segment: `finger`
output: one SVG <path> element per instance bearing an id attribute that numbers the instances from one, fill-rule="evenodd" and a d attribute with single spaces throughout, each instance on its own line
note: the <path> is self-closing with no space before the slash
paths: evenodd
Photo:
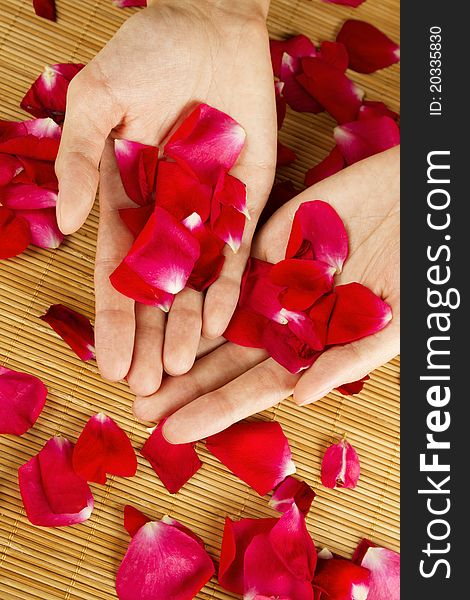
<path id="1" fill-rule="evenodd" d="M 119 121 L 112 99 L 102 81 L 96 78 L 90 64 L 73 79 L 68 89 L 66 117 L 64 122 L 60 146 L 56 162 L 56 171 L 59 183 L 59 195 L 57 205 L 57 218 L 60 229 L 65 234 L 73 233 L 81 226 L 87 217 L 94 203 L 99 177 L 98 169 L 107 137 L 112 129 Z"/>
<path id="2" fill-rule="evenodd" d="M 168 316 L 164 342 L 163 359 L 165 371 L 169 374 L 174 376 L 181 375 L 190 370 L 195 360 L 201 335 L 203 295 L 199 292 L 186 288 L 176 295 Z"/>
<path id="3" fill-rule="evenodd" d="M 208 339 L 204 337 L 201 337 L 199 343 L 197 354 L 198 359 L 208 354 L 228 341 L 225 338 L 221 337 L 214 339 Z"/>
<path id="4" fill-rule="evenodd" d="M 113 381 L 121 380 L 126 376 L 130 368 L 133 352 L 135 328 L 134 301 L 116 291 L 109 281 L 109 277 L 127 253 L 132 243 L 132 237 L 119 216 L 118 208 L 132 205 L 124 192 L 116 166 L 111 142 L 108 142 L 103 155 L 100 188 L 100 217 L 95 268 L 95 285 L 96 307 L 95 338 L 97 360 L 100 371 L 104 378 Z"/>
<path id="5" fill-rule="evenodd" d="M 267 359 L 222 387 L 204 395 L 186 405 L 168 418 L 163 429 L 165 437 L 172 443 L 183 443 L 199 440 L 223 430 L 244 418 L 273 406 L 291 394 L 300 375 L 293 375 L 279 365 L 272 359 Z"/>
<path id="6" fill-rule="evenodd" d="M 166 317 L 164 312 L 158 308 L 137 303 L 135 307 L 136 325 L 135 338 L 132 362 L 127 378 L 131 391 L 135 394 L 147 396 L 156 392 L 161 384 L 163 367 L 162 362 L 162 352 Z"/>
<path id="7" fill-rule="evenodd" d="M 139 419 L 150 421 L 158 421 L 179 409 L 195 399 L 224 385 L 264 360 L 267 356 L 264 350 L 241 347 L 231 343 L 227 343 L 197 361 L 190 372 L 179 377 L 167 377 L 157 393 L 148 397 L 137 396 L 134 405 L 134 412 Z"/>
<path id="8" fill-rule="evenodd" d="M 336 387 L 348 383 L 360 380 L 372 371 L 395 357 L 399 352 L 399 329 L 397 325 L 391 324 L 382 331 L 374 335 L 352 343 L 331 348 L 322 354 L 318 359 L 308 370 L 304 372 L 294 391 L 294 401 L 299 405 L 305 405 L 319 400 Z"/>

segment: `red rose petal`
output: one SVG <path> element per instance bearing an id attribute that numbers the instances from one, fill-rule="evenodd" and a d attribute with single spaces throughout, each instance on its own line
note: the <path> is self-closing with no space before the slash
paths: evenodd
<path id="1" fill-rule="evenodd" d="M 312 41 L 306 36 L 301 34 L 285 40 L 270 40 L 270 48 L 271 58 L 274 75 L 280 78 L 282 60 L 284 53 L 288 53 L 292 57 L 298 58 L 303 57 L 313 57 L 317 55 L 316 47 Z"/>
<path id="2" fill-rule="evenodd" d="M 29 224 L 27 220 L 16 215 L 14 211 L 0 205 L 0 259 L 4 259 L 19 255 L 26 249 L 31 242 L 31 234 Z"/>
<path id="3" fill-rule="evenodd" d="M 354 8 L 356 8 L 362 4 L 365 0 L 322 0 L 329 3 L 330 3 L 347 6 Z"/>
<path id="4" fill-rule="evenodd" d="M 322 483 L 326 488 L 335 489 L 338 487 L 351 488 L 355 488 L 359 479 L 360 473 L 360 468 L 359 459 L 357 453 L 351 444 L 343 438 L 339 443 L 331 445 L 326 451 L 322 459 L 321 474 Z"/>
<path id="5" fill-rule="evenodd" d="M 146 224 L 154 210 L 154 204 L 147 204 L 149 205 L 127 208 L 123 208 L 119 209 L 119 215 L 121 219 L 135 238 L 137 238 Z"/>
<path id="6" fill-rule="evenodd" d="M 245 309 L 239 306 L 235 311 L 229 324 L 223 335 L 227 340 L 239 345 L 252 348 L 264 348 L 264 343 L 263 339 L 264 331 L 269 323 L 268 318 L 253 311 Z"/>
<path id="7" fill-rule="evenodd" d="M 355 121 L 336 127 L 334 131 L 334 138 L 348 165 L 352 164 L 393 147 L 400 143 L 400 131 L 398 126 L 394 120 L 387 116 L 382 116 L 363 120 Z"/>
<path id="8" fill-rule="evenodd" d="M 20 491 L 27 516 L 32 524 L 47 527 L 65 526 L 83 522 L 89 518 L 93 509 L 93 498 L 88 484 L 74 472 L 72 462 L 73 444 L 64 438 L 54 437 L 47 442 L 40 452 L 19 468 L 18 473 Z"/>
<path id="9" fill-rule="evenodd" d="M 223 172 L 220 176 L 214 191 L 213 202 L 232 207 L 249 219 L 250 217 L 247 206 L 247 196 L 245 183 L 225 172 Z"/>
<path id="10" fill-rule="evenodd" d="M 22 435 L 26 432 L 34 425 L 43 409 L 46 401 L 47 393 L 47 387 L 37 378 L 28 374 L 11 370 L 0 365 L 0 434 Z"/>
<path id="11" fill-rule="evenodd" d="M 151 521 L 152 520 L 139 510 L 134 507 L 130 505 L 124 505 L 124 527 L 130 536 L 133 537 L 142 526 Z"/>
<path id="12" fill-rule="evenodd" d="M 198 176 L 205 183 L 216 184 L 221 172 L 230 170 L 237 160 L 245 142 L 246 134 L 242 127 L 228 115 L 216 109 L 205 104 L 199 104 L 183 122 L 170 138 L 164 149 L 166 154 Z"/>
<path id="13" fill-rule="evenodd" d="M 377 545 L 367 538 L 363 538 L 356 548 L 351 559 L 353 563 L 360 565 L 368 549 L 372 547 L 373 548 L 377 547 Z"/>
<path id="14" fill-rule="evenodd" d="M 177 528 L 162 521 L 158 522 L 153 521 L 145 524 L 136 532 L 130 543 L 125 556 L 118 570 L 116 581 L 116 591 L 120 600 L 178 600 L 192 600 L 212 576 L 214 572 L 214 566 L 207 552 L 191 537 Z"/>
<path id="15" fill-rule="evenodd" d="M 31 86 L 21 101 L 21 108 L 36 117 L 40 118 L 49 117 L 60 124 L 63 122 L 66 108 L 66 98 L 68 86 L 73 77 L 85 66 L 82 64 L 75 64 L 65 63 L 46 66 L 44 70 Z"/>
<path id="16" fill-rule="evenodd" d="M 335 267 L 321 261 L 307 261 L 299 259 L 286 259 L 274 265 L 271 270 L 269 276 L 273 284 L 284 288 L 280 295 L 281 304 L 288 310 L 295 311 L 302 311 L 312 306 L 322 295 L 331 290 L 334 275 L 336 271 Z"/>
<path id="17" fill-rule="evenodd" d="M 319 58 L 303 58 L 302 63 L 303 73 L 297 76 L 297 80 L 340 124 L 354 120 L 362 103 L 364 92 L 355 84 L 340 70 Z"/>
<path id="18" fill-rule="evenodd" d="M 20 122 L 0 121 L 0 152 L 5 153 L 14 154 L 22 157 L 36 159 L 44 161 L 55 161 L 60 143 L 61 131 L 60 127 L 50 118 L 44 118 Z"/>
<path id="19" fill-rule="evenodd" d="M 55 0 L 33 0 L 33 7 L 36 15 L 47 19 L 52 21 L 56 21 L 56 13 Z"/>
<path id="20" fill-rule="evenodd" d="M 130 267 L 123 261 L 110 276 L 110 281 L 114 288 L 122 294 L 132 298 L 137 302 L 148 305 L 157 307 L 167 313 L 170 309 L 175 295 L 166 292 L 155 287 L 146 282 Z"/>
<path id="21" fill-rule="evenodd" d="M 391 118 L 396 121 L 399 119 L 399 114 L 389 109 L 383 102 L 377 101 L 364 101 L 363 105 L 359 108 L 358 119 L 361 120 L 366 120 L 371 118 L 383 116 L 387 116 Z"/>
<path id="22" fill-rule="evenodd" d="M 291 233 L 286 251 L 286 258 L 312 258 L 335 267 L 339 274 L 342 270 L 342 266 L 348 255 L 348 237 L 342 221 L 334 209 L 327 203 L 318 200 L 301 204 L 295 215 Z"/>
<path id="23" fill-rule="evenodd" d="M 199 243 L 182 224 L 178 222 L 165 210 L 157 206 L 147 223 L 121 264 L 126 266 L 128 270 L 132 271 L 147 285 L 170 294 L 175 294 L 184 288 L 199 255 Z M 117 290 L 138 301 L 138 294 L 126 285 L 126 274 L 118 267 L 110 277 L 111 282 Z"/>
<path id="24" fill-rule="evenodd" d="M 346 396 L 349 396 L 357 394 L 361 392 L 364 386 L 365 381 L 370 379 L 369 375 L 364 376 L 366 377 L 354 382 L 346 383 L 336 388 L 340 393 Z"/>
<path id="25" fill-rule="evenodd" d="M 302 73 L 302 62 L 301 57 L 295 57 L 286 52 L 282 55 L 280 74 L 280 79 L 284 82 L 284 86 L 282 92 L 287 104 L 294 110 L 301 112 L 305 112 L 318 113 L 323 111 L 322 105 L 313 98 L 297 80 L 297 76 Z M 310 56 L 308 53 L 306 56 Z"/>
<path id="26" fill-rule="evenodd" d="M 13 178 L 23 170 L 23 164 L 17 157 L 6 154 L 0 154 L 0 186 L 4 186 L 11 182 Z"/>
<path id="27" fill-rule="evenodd" d="M 58 227 L 55 208 L 47 208 L 36 210 L 17 210 L 16 215 L 27 220 L 30 227 L 31 239 L 31 243 L 39 247 L 49 249 L 58 248 L 64 239 L 64 236 Z"/>
<path id="28" fill-rule="evenodd" d="M 212 229 L 215 235 L 229 245 L 233 252 L 236 253 L 239 249 L 241 245 L 246 221 L 246 217 L 232 206 L 221 206 L 219 215 L 215 220 L 212 226 Z"/>
<path id="29" fill-rule="evenodd" d="M 301 190 L 297 190 L 291 180 L 286 180 L 274 184 L 267 202 L 258 222 L 258 227 L 259 227 L 268 221 L 271 216 L 282 206 L 287 202 L 298 194 Z"/>
<path id="30" fill-rule="evenodd" d="M 57 192 L 38 185 L 32 182 L 24 183 L 14 181 L 0 189 L 0 202 L 7 208 L 23 210 L 33 210 L 51 208 L 55 208 L 57 201 Z"/>
<path id="31" fill-rule="evenodd" d="M 289 475 L 275 490 L 268 504 L 273 507 L 277 512 L 286 513 L 294 503 L 305 516 L 309 511 L 316 494 L 308 484 Z"/>
<path id="32" fill-rule="evenodd" d="M 342 170 L 345 166 L 345 162 L 342 153 L 336 145 L 328 156 L 319 163 L 307 171 L 305 178 L 305 185 L 309 187 L 322 180 Z"/>
<path id="33" fill-rule="evenodd" d="M 113 2 L 116 6 L 120 8 L 133 7 L 142 7 L 147 6 L 147 0 L 113 0 Z"/>
<path id="34" fill-rule="evenodd" d="M 285 145 L 278 141 L 277 144 L 277 164 L 276 162 L 277 167 L 284 166 L 291 164 L 297 159 L 297 156 L 293 150 Z"/>
<path id="35" fill-rule="evenodd" d="M 86 361 L 95 358 L 94 339 L 94 331 L 89 319 L 74 310 L 60 304 L 51 305 L 46 314 L 39 318 L 48 323 L 51 327 L 69 346 L 81 360 Z"/>
<path id="36" fill-rule="evenodd" d="M 115 475 L 123 477 L 131 477 L 135 475 L 137 467 L 137 459 L 131 443 L 126 433 L 109 417 L 103 413 L 98 413 L 90 418 L 83 429 L 75 445 L 73 456 L 73 465 L 75 472 L 87 481 L 103 484 L 107 482 L 107 475 Z"/>
<path id="37" fill-rule="evenodd" d="M 156 147 L 122 139 L 116 139 L 114 145 L 115 155 L 124 189 L 128 197 L 136 203 L 142 206 L 153 202 L 153 196 L 155 184 L 155 180 L 159 149 Z"/>
<path id="38" fill-rule="evenodd" d="M 369 593 L 367 600 L 400 600 L 400 554 L 391 550 L 385 548 L 373 547 L 370 542 L 360 563 L 362 567 L 369 569 L 370 573 Z"/>
<path id="39" fill-rule="evenodd" d="M 234 593 L 243 594 L 244 586 L 244 559 L 246 550 L 252 541 L 254 537 L 260 534 L 269 532 L 278 520 L 273 518 L 251 519 L 241 519 L 238 521 L 233 521 L 228 517 L 226 517 L 223 535 L 218 576 L 218 581 L 223 588 Z"/>
<path id="40" fill-rule="evenodd" d="M 368 598 L 370 573 L 368 569 L 355 564 L 349 560 L 338 558 L 323 559 L 319 558 L 313 582 L 315 588 L 320 588 L 328 600 L 367 600 Z M 323 593 L 320 597 L 323 599 Z"/>
<path id="41" fill-rule="evenodd" d="M 141 450 L 141 455 L 145 457 L 150 463 L 152 467 L 166 488 L 171 493 L 177 493 L 182 487 L 199 469 L 202 465 L 192 443 L 174 445 L 167 442 L 162 433 L 162 429 L 164 422 L 162 421 L 153 432 L 147 440 Z"/>
<path id="42" fill-rule="evenodd" d="M 339 42 L 323 41 L 321 44 L 320 49 L 318 53 L 318 57 L 343 72 L 348 68 L 349 60 L 348 52 L 344 44 Z"/>
<path id="43" fill-rule="evenodd" d="M 264 347 L 272 358 L 291 373 L 296 374 L 309 367 L 313 364 L 320 354 L 320 352 L 313 349 L 306 343 L 298 338 L 289 327 L 270 321 L 263 332 L 263 343 Z"/>
<path id="44" fill-rule="evenodd" d="M 161 161 L 159 165 L 156 187 L 156 205 L 162 207 L 175 217 L 176 221 L 181 221 L 195 212 L 200 215 L 201 218 L 205 223 L 208 219 L 210 214 L 212 197 L 212 187 L 202 183 L 199 180 L 194 174 L 183 168 L 177 163 Z"/>
<path id="45" fill-rule="evenodd" d="M 286 476 L 296 472 L 288 442 L 278 422 L 240 422 L 219 433 L 207 438 L 206 443 L 207 449 L 223 463 L 228 469 L 262 496 L 279 484 Z"/>
<path id="46" fill-rule="evenodd" d="M 351 283 L 335 287 L 336 301 L 331 316 L 328 330 L 327 341 L 328 345 L 348 343 L 376 333 L 384 328 L 392 318 L 392 312 L 390 306 L 366 287 L 358 283 Z"/>
<path id="47" fill-rule="evenodd" d="M 349 56 L 349 65 L 351 69 L 361 73 L 371 73 L 375 71 L 392 65 L 400 60 L 400 48 L 397 44 L 376 27 L 369 23 L 359 20 L 355 20 L 351 19 L 344 22 L 342 27 L 337 36 L 337 41 L 342 43 L 346 46 Z"/>

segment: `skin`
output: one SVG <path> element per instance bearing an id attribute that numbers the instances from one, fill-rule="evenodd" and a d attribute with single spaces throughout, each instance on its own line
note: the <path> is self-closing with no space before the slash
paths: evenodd
<path id="1" fill-rule="evenodd" d="M 349 257 L 335 283 L 360 282 L 371 289 L 392 307 L 393 319 L 381 332 L 353 343 L 329 349 L 307 370 L 300 375 L 293 375 L 269 358 L 262 350 L 245 348 L 220 340 L 220 346 L 199 359 L 188 374 L 166 378 L 159 392 L 149 397 L 137 397 L 133 409 L 140 419 L 157 421 L 170 414 L 163 431 L 171 443 L 194 441 L 215 433 L 244 418 L 274 405 L 293 393 L 295 402 L 301 406 L 314 402 L 339 385 L 359 379 L 399 354 L 400 293 L 399 288 L 399 148 L 394 148 L 356 164 L 306 190 L 285 205 L 272 217 L 255 238 L 253 255 L 273 263 L 283 259 L 295 211 L 302 202 L 318 199 L 331 203 L 345 223 L 349 237 Z"/>
<path id="2" fill-rule="evenodd" d="M 58 220 L 61 230 L 69 235 L 82 225 L 93 205 L 98 184 L 100 189 L 100 218 L 95 272 L 96 314 L 95 328 L 97 361 L 102 376 L 113 382 L 127 377 L 132 392 L 148 396 L 160 387 L 163 370 L 175 376 L 187 372 L 194 362 L 202 332 L 206 338 L 215 339 L 225 330 L 237 303 L 241 277 L 250 252 L 252 236 L 273 182 L 276 158 L 276 123 L 273 79 L 265 19 L 269 3 L 264 0 L 242 0 L 236 3 L 220 0 L 158 0 L 128 20 L 91 62 L 73 80 L 68 90 L 67 111 L 56 169 L 59 181 Z M 229 114 L 244 127 L 248 139 L 237 164 L 231 173 L 246 183 L 250 215 L 241 248 L 235 256 L 227 246 L 225 264 L 220 277 L 203 295 L 188 289 L 178 294 L 168 315 L 156 308 L 136 304 L 116 291 L 109 282 L 109 276 L 128 252 L 133 240 L 118 216 L 118 208 L 134 205 L 124 193 L 113 154 L 113 138 L 123 138 L 153 145 L 162 145 L 172 130 L 198 102 L 204 102 Z"/>

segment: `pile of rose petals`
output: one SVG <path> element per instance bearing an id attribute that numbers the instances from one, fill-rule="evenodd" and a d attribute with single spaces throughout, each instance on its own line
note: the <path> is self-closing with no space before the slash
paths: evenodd
<path id="1" fill-rule="evenodd" d="M 224 335 L 228 340 L 243 346 L 263 348 L 280 364 L 293 373 L 297 373 L 311 366 L 323 351 L 333 346 L 345 344 L 376 333 L 385 327 L 392 318 L 391 308 L 368 288 L 356 282 L 334 286 L 334 275 L 341 272 L 348 255 L 348 237 L 341 219 L 329 204 L 318 200 L 303 203 L 296 212 L 286 252 L 286 258 L 275 265 L 252 257 L 243 276 L 239 304 Z"/>
<path id="2" fill-rule="evenodd" d="M 127 255 L 110 277 L 111 284 L 121 293 L 141 303 L 157 306 L 168 312 L 175 295 L 186 287 L 202 292 L 218 278 L 224 262 L 223 248 L 227 243 L 235 253 L 240 246 L 248 213 L 245 184 L 228 173 L 237 160 L 244 145 L 245 133 L 239 124 L 226 114 L 205 104 L 199 104 L 175 131 L 163 149 L 163 158 L 159 160 L 159 148 L 125 140 L 116 140 L 115 152 L 125 192 L 137 206 L 120 211 L 120 216 L 136 240 Z"/>
<path id="3" fill-rule="evenodd" d="M 72 309 L 61 304 L 56 304 L 49 307 L 48 311 L 39 318 L 46 322 L 69 346 L 81 360 L 87 361 L 95 358 L 94 339 L 94 331 L 89 319 Z"/>

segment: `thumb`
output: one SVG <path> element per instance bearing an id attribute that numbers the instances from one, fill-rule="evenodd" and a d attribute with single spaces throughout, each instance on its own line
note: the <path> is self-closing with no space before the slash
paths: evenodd
<path id="1" fill-rule="evenodd" d="M 299 405 L 310 404 L 320 399 L 335 388 L 346 383 L 357 381 L 364 377 L 372 371 L 395 357 L 399 352 L 399 327 L 393 322 L 382 331 L 372 336 L 341 346 L 332 347 L 321 355 L 318 359 L 301 377 L 294 390 L 294 401 Z"/>
<path id="2" fill-rule="evenodd" d="M 57 220 L 62 233 L 67 234 L 75 232 L 85 221 L 94 203 L 99 179 L 99 165 L 107 137 L 112 129 L 120 119 L 115 122 L 116 112 L 112 99 L 103 82 L 91 75 L 92 68 L 90 64 L 71 81 L 68 91 L 66 115 L 63 128 L 60 146 L 55 167 L 59 185 L 59 193 L 57 205 Z"/>

